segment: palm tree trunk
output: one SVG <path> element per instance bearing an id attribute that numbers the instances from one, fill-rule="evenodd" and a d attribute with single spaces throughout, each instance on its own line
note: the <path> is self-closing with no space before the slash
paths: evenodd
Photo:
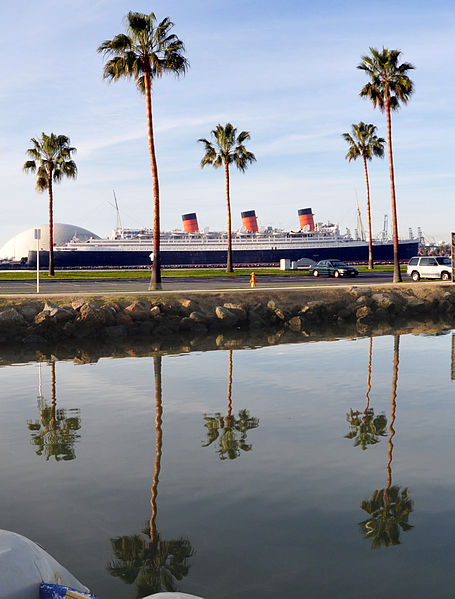
<path id="1" fill-rule="evenodd" d="M 52 174 L 53 170 L 51 165 L 48 170 L 48 182 L 49 204 L 49 266 L 49 275 L 53 277 L 55 273 L 54 270 L 53 247 L 54 244 L 53 241 L 53 197 L 52 178 Z"/>
<path id="2" fill-rule="evenodd" d="M 151 161 L 153 182 L 154 208 L 153 245 L 153 259 L 151 277 L 149 290 L 157 290 L 162 288 L 161 283 L 160 245 L 160 213 L 159 190 L 159 185 L 157 164 L 155 151 L 151 99 L 151 86 L 150 73 L 146 70 L 144 79 L 145 83 L 145 88 L 147 115 L 149 151 Z"/>
<path id="3" fill-rule="evenodd" d="M 162 449 L 162 396 L 161 369 L 161 356 L 154 356 L 154 363 L 155 389 L 156 415 L 155 423 L 156 435 L 156 453 L 155 457 L 153 482 L 151 490 L 152 495 L 150 501 L 152 509 L 152 514 L 150 520 L 150 534 L 152 544 L 155 540 L 156 536 L 156 523 L 157 507 L 156 502 L 158 494 L 158 487 Z"/>
<path id="4" fill-rule="evenodd" d="M 225 161 L 226 187 L 227 214 L 228 218 L 227 245 L 228 246 L 227 253 L 227 261 L 226 272 L 229 273 L 233 272 L 232 257 L 232 243 L 231 220 L 230 195 L 229 164 Z"/>
<path id="5" fill-rule="evenodd" d="M 387 97 L 385 103 L 386 107 L 388 144 L 389 154 L 390 181 L 391 187 L 392 213 L 393 229 L 393 258 L 394 262 L 393 283 L 402 282 L 402 279 L 400 269 L 399 250 L 398 237 L 398 228 L 396 203 L 394 175 L 393 158 L 392 146 L 391 129 L 391 125 L 390 104 Z"/>
<path id="6" fill-rule="evenodd" d="M 370 200 L 369 179 L 368 177 L 367 162 L 365 154 L 363 154 L 365 175 L 366 181 L 367 203 L 368 230 L 369 232 L 369 254 L 368 269 L 373 270 L 374 268 L 372 250 L 372 230 L 371 219 Z"/>

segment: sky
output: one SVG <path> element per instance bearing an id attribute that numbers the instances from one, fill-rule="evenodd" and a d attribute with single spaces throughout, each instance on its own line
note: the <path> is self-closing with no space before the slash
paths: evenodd
<path id="1" fill-rule="evenodd" d="M 250 131 L 248 146 L 258 160 L 244 173 L 231 171 L 231 204 L 234 230 L 241 226 L 240 211 L 256 209 L 259 225 L 298 230 L 298 209 L 312 207 L 316 222 L 336 222 L 342 231 L 356 228 L 356 197 L 366 226 L 366 200 L 363 163 L 344 160 L 348 147 L 341 134 L 360 121 L 377 125 L 379 135 L 386 138 L 386 117 L 358 94 L 368 79 L 356 66 L 371 47 L 401 49 L 403 61 L 412 62 L 415 91 L 409 103 L 391 116 L 400 237 L 420 228 L 428 241 L 448 240 L 455 227 L 454 156 L 454 76 L 455 5 L 449 1 L 424 2 L 420 0 L 347 1 L 269 0 L 231 0 L 227 3 L 204 0 L 136 0 L 77 0 L 72 3 L 48 0 L 39 3 L 20 0 L 2 7 L 3 77 L 0 87 L 0 169 L 3 211 L 0 228 L 0 246 L 21 230 L 48 222 L 48 195 L 36 192 L 34 176 L 21 171 L 31 139 L 45 132 L 67 135 L 77 150 L 78 180 L 64 180 L 54 188 L 54 221 L 82 226 L 104 237 L 117 225 L 112 192 L 116 191 L 123 227 L 153 227 L 153 190 L 146 129 L 145 101 L 131 80 L 109 83 L 102 79 L 103 57 L 95 52 L 100 43 L 124 31 L 124 16 L 130 10 L 172 18 L 175 34 L 183 41 L 190 68 L 185 77 L 166 76 L 154 83 L 153 110 L 160 186 L 162 230 L 182 227 L 181 214 L 197 212 L 200 229 L 226 230 L 225 180 L 223 170 L 199 167 L 204 147 L 196 140 L 208 136 L 218 123 L 230 122 L 240 131 Z M 388 157 L 369 162 L 373 233 L 380 234 L 387 214 L 391 233 L 391 208 Z"/>

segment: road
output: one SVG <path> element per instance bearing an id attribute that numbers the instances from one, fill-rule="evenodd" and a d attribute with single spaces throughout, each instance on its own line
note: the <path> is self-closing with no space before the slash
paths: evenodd
<path id="1" fill-rule="evenodd" d="M 93 293 L 124 292 L 144 292 L 148 290 L 149 279 L 100 279 L 76 280 L 56 280 L 40 282 L 40 293 L 48 294 L 55 293 Z M 379 272 L 375 273 L 361 273 L 355 278 L 338 279 L 325 277 L 315 278 L 308 276 L 262 275 L 257 277 L 257 288 L 296 287 L 303 286 L 367 284 L 391 283 L 393 279 L 393 272 Z M 228 289 L 245 289 L 250 287 L 248 276 L 240 276 L 233 279 L 227 277 L 189 278 L 175 278 L 169 277 L 163 278 L 162 286 L 164 291 L 176 291 Z M 0 281 L 0 295 L 13 294 L 36 294 L 36 281 L 31 281 Z M 403 273 L 403 281 L 410 281 L 409 277 Z"/>

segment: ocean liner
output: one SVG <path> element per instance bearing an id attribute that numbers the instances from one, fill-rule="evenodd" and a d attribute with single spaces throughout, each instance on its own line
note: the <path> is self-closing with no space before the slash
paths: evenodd
<path id="1" fill-rule="evenodd" d="M 241 212 L 243 227 L 232 235 L 233 264 L 241 266 L 279 265 L 281 259 L 297 260 L 307 258 L 317 261 L 329 258 L 335 258 L 350 262 L 368 261 L 368 242 L 359 238 L 353 238 L 349 232 L 341 234 L 338 225 L 315 223 L 311 207 L 299 210 L 299 231 L 286 231 L 268 227 L 259 229 L 255 210 Z M 54 263 L 57 268 L 129 267 L 150 266 L 153 255 L 153 229 L 125 229 L 118 227 L 108 239 L 90 239 L 82 242 L 76 238 L 64 245 L 54 247 Z M 196 213 L 182 215 L 183 229 L 161 233 L 160 249 L 161 265 L 167 267 L 221 266 L 226 264 L 227 242 L 227 232 L 200 231 Z M 373 240 L 373 260 L 378 261 L 393 261 L 393 243 L 389 240 Z M 400 260 L 407 260 L 418 252 L 418 239 L 399 241 Z M 36 251 L 29 251 L 28 266 L 36 266 Z M 45 268 L 48 258 L 48 253 L 40 250 L 40 264 Z"/>

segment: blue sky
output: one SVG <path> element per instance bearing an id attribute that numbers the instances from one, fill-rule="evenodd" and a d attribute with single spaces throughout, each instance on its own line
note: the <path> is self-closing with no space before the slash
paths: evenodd
<path id="1" fill-rule="evenodd" d="M 455 8 L 451 2 L 389 1 L 323 1 L 319 4 L 305 0 L 210 2 L 206 0 L 165 0 L 127 2 L 120 0 L 78 0 L 72 3 L 44 0 L 39 3 L 15 2 L 2 9 L 2 36 L 5 56 L 0 94 L 0 172 L 3 186 L 3 214 L 0 231 L 0 245 L 25 228 L 47 222 L 47 196 L 34 191 L 34 177 L 21 171 L 31 139 L 42 131 L 68 135 L 78 150 L 76 157 L 79 173 L 77 181 L 65 180 L 55 188 L 55 222 L 73 223 L 105 236 L 116 224 L 111 191 L 116 191 L 124 226 L 151 226 L 153 221 L 152 186 L 145 125 L 145 102 L 131 81 L 109 84 L 102 80 L 103 58 L 95 52 L 99 44 L 124 30 L 123 17 L 130 10 L 155 13 L 159 19 L 169 16 L 175 23 L 174 32 L 184 41 L 191 68 L 184 78 L 165 77 L 155 83 L 153 104 L 161 193 L 163 230 L 181 226 L 181 214 L 197 211 L 200 228 L 225 229 L 224 172 L 201 167 L 202 147 L 196 140 L 208 136 L 217 123 L 232 122 L 238 129 L 251 131 L 250 149 L 258 159 L 245 174 L 232 172 L 233 227 L 240 227 L 240 211 L 255 209 L 260 224 L 297 229 L 299 208 L 312 207 L 316 220 L 337 222 L 342 229 L 355 227 L 355 199 L 357 193 L 366 225 L 363 164 L 346 162 L 346 144 L 340 135 L 360 120 L 377 125 L 379 134 L 386 138 L 385 116 L 357 95 L 366 81 L 364 73 L 355 68 L 370 46 L 401 49 L 404 59 L 414 64 L 415 95 L 392 119 L 399 226 L 402 237 L 419 226 L 429 240 L 447 239 L 455 225 L 454 162 L 453 55 L 455 31 Z M 391 215 L 387 158 L 370 163 L 373 232 L 380 233 L 385 214 Z"/>

